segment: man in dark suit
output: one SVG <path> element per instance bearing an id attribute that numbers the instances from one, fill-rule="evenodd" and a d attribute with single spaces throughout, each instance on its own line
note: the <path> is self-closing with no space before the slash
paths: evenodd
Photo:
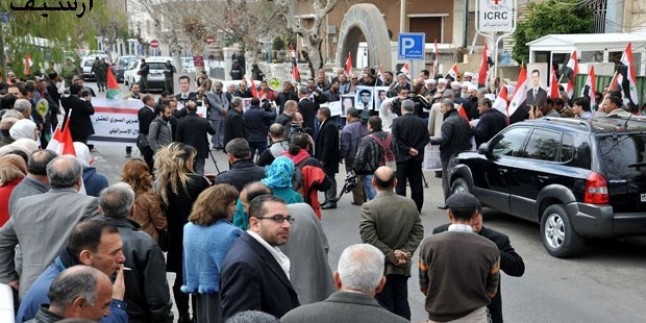
<path id="1" fill-rule="evenodd" d="M 411 100 L 407 99 L 402 101 L 402 116 L 394 120 L 392 126 L 392 134 L 398 145 L 397 156 L 397 182 L 396 191 L 398 195 L 406 196 L 406 188 L 407 180 L 410 181 L 411 193 L 411 198 L 415 201 L 418 211 L 421 211 L 423 205 L 422 168 L 422 164 L 425 146 L 429 143 L 429 137 L 427 127 L 424 120 L 414 115 L 414 109 L 415 103 Z"/>
<path id="2" fill-rule="evenodd" d="M 357 244 L 347 247 L 342 253 L 338 263 L 338 269 L 334 274 L 333 279 L 338 291 L 334 293 L 324 301 L 302 306 L 290 311 L 281 318 L 281 323 L 299 323 L 303 322 L 316 323 L 359 322 L 384 323 L 396 323 L 409 321 L 390 312 L 380 306 L 378 302 L 374 299 L 375 295 L 381 291 L 386 283 L 386 279 L 383 275 L 385 260 L 384 254 L 380 250 L 369 244 Z"/>
<path id="3" fill-rule="evenodd" d="M 241 235 L 233 244 L 223 262 L 221 274 L 221 291 L 223 315 L 225 319 L 230 317 L 239 312 L 250 310 L 258 310 L 279 317 L 300 305 L 295 291 L 289 279 L 290 265 L 290 259 L 276 247 L 286 244 L 289 238 L 293 219 L 289 214 L 287 206 L 283 200 L 272 195 L 262 195 L 251 200 L 248 210 L 249 216 L 249 230 Z M 294 259 L 295 262 L 303 259 Z"/>
<path id="4" fill-rule="evenodd" d="M 208 156 L 209 150 L 209 145 L 207 133 L 213 135 L 215 131 L 209 122 L 205 119 L 200 117 L 196 114 L 197 106 L 194 101 L 189 101 L 186 105 L 187 115 L 178 121 L 176 137 L 176 141 L 192 146 L 197 150 L 197 154 L 195 158 L 194 168 L 196 173 L 203 174 L 204 170 L 205 160 Z"/>
<path id="5" fill-rule="evenodd" d="M 253 96 L 251 89 L 248 86 L 247 82 L 244 79 L 240 81 L 239 85 L 239 89 L 235 91 L 235 96 L 238 96 L 242 98 L 252 98 Z"/>
<path id="6" fill-rule="evenodd" d="M 309 98 L 308 99 L 309 93 L 306 88 L 302 88 L 299 90 L 300 98 L 298 105 L 298 112 L 300 112 L 303 117 L 303 128 L 307 129 L 311 129 L 308 133 L 315 137 L 318 129 L 315 122 L 319 106 L 320 105 Z"/>
<path id="7" fill-rule="evenodd" d="M 144 107 L 141 108 L 138 112 L 139 134 L 145 136 L 145 140 L 142 142 L 143 146 L 139 148 L 142 153 L 151 173 L 153 172 L 153 158 L 154 152 L 149 144 L 147 139 L 149 132 L 150 125 L 156 117 L 153 106 L 155 105 L 155 100 L 153 96 L 149 95 L 145 95 L 143 98 Z"/>
<path id="8" fill-rule="evenodd" d="M 510 242 L 509 238 L 505 234 L 483 226 L 481 209 L 478 209 L 476 215 L 472 218 L 471 225 L 474 232 L 488 239 L 496 244 L 500 253 L 500 269 L 510 276 L 516 277 L 520 277 L 524 274 L 525 266 L 522 257 L 516 253 Z M 502 307 L 500 283 L 499 280 L 498 291 L 487 307 L 491 316 L 492 323 L 503 323 Z M 450 223 L 434 228 L 432 233 L 435 234 L 447 231 Z"/>
<path id="9" fill-rule="evenodd" d="M 243 100 L 239 97 L 233 97 L 230 104 L 230 109 L 225 119 L 224 126 L 224 142 L 225 146 L 233 139 L 238 138 L 242 138 L 248 140 L 249 136 L 245 121 L 243 115 Z M 226 153 L 226 147 L 225 150 Z"/>
<path id="10" fill-rule="evenodd" d="M 527 96 L 526 103 L 529 106 L 535 106 L 540 108 L 546 105 L 547 99 L 547 93 L 544 89 L 540 87 L 540 71 L 536 69 L 531 72 L 532 86 L 527 92 Z"/>
<path id="11" fill-rule="evenodd" d="M 240 192 L 242 192 L 243 188 L 249 183 L 262 180 L 266 176 L 264 167 L 256 166 L 250 158 L 250 151 L 249 144 L 244 138 L 234 138 L 226 145 L 227 157 L 230 167 L 229 171 L 219 174 L 215 181 L 215 184 L 227 183 L 232 185 Z"/>
<path id="12" fill-rule="evenodd" d="M 95 133 L 90 116 L 94 114 L 94 109 L 91 102 L 80 99 L 80 95 L 82 90 L 81 86 L 74 84 L 70 86 L 70 96 L 61 100 L 64 108 L 67 114 L 72 113 L 70 117 L 64 120 L 68 120 L 73 141 L 87 144 L 88 137 Z"/>
<path id="13" fill-rule="evenodd" d="M 339 167 L 339 133 L 338 126 L 334 121 L 330 119 L 331 113 L 328 107 L 323 107 L 319 109 L 317 116 L 320 123 L 318 134 L 315 145 L 315 156 L 321 163 L 327 176 L 331 182 L 331 187 L 325 191 L 325 200 L 321 207 L 323 209 L 332 209 L 336 208 L 336 201 L 337 185 L 334 174 L 338 173 Z"/>

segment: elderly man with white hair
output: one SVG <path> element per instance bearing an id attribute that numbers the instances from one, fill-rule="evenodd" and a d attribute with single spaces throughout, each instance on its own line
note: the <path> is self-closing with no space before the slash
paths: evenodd
<path id="1" fill-rule="evenodd" d="M 76 154 L 76 158 L 80 161 L 83 167 L 83 181 L 87 196 L 99 197 L 101 191 L 109 186 L 109 183 L 106 176 L 97 172 L 96 168 L 92 166 L 95 160 L 91 155 L 88 146 L 80 142 L 74 142 L 74 149 Z"/>
<path id="2" fill-rule="evenodd" d="M 340 256 L 337 270 L 334 274 L 334 281 L 338 291 L 334 293 L 325 301 L 301 306 L 290 311 L 281 318 L 282 323 L 302 322 L 319 323 L 332 323 L 356 321 L 360 322 L 387 323 L 408 322 L 408 321 L 382 308 L 374 298 L 377 293 L 381 291 L 386 282 L 386 278 L 383 275 L 385 263 L 385 256 L 380 250 L 370 244 L 357 244 L 347 247 Z"/>
<path id="3" fill-rule="evenodd" d="M 17 111 L 22 114 L 25 119 L 30 119 L 31 113 L 31 104 L 29 100 L 23 99 L 18 99 L 14 104 L 14 109 Z"/>

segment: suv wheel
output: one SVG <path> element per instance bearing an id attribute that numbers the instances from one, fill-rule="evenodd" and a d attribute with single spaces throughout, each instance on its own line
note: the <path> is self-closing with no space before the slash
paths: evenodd
<path id="1" fill-rule="evenodd" d="M 453 194 L 459 192 L 464 192 L 471 193 L 467 182 L 462 178 L 456 178 L 451 185 L 450 190 L 451 194 Z"/>
<path id="2" fill-rule="evenodd" d="M 541 219 L 540 227 L 541 229 L 541 239 L 546 249 L 550 255 L 561 258 L 564 258 L 572 256 L 579 252 L 583 245 L 583 240 L 573 229 L 571 223 L 563 205 L 559 204 L 555 204 L 546 208 Z"/>

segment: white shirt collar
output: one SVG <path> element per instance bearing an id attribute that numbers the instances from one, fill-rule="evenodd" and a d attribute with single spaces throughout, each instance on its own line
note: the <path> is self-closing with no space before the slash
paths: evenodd
<path id="1" fill-rule="evenodd" d="M 256 240 L 264 247 L 269 251 L 278 263 L 285 273 L 288 279 L 290 278 L 290 268 L 291 266 L 290 259 L 276 247 L 274 247 L 267 243 L 264 239 L 254 232 L 250 230 L 247 230 L 247 233 Z"/>
<path id="2" fill-rule="evenodd" d="M 452 224 L 448 227 L 448 231 L 461 232 L 468 232 L 473 233 L 473 229 L 470 225 L 464 224 L 454 223 L 456 224 Z"/>

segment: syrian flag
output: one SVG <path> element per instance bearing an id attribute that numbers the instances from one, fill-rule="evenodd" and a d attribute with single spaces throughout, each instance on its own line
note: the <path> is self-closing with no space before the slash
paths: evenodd
<path id="1" fill-rule="evenodd" d="M 459 116 L 463 118 L 468 122 L 469 122 L 469 119 L 465 109 L 462 104 L 461 103 L 457 109 Z"/>
<path id="2" fill-rule="evenodd" d="M 48 144 L 46 149 L 53 151 L 59 156 L 66 155 L 70 155 L 77 156 L 73 145 L 73 141 L 70 130 L 69 125 L 69 121 L 72 111 L 70 110 L 62 127 L 57 127 L 54 132 L 52 137 Z"/>
<path id="3" fill-rule="evenodd" d="M 296 53 L 292 45 L 290 48 L 290 55 L 292 66 L 292 77 L 296 82 L 300 82 L 301 80 L 300 73 L 298 67 L 296 56 Z"/>
<path id="4" fill-rule="evenodd" d="M 486 87 L 489 74 L 489 69 L 493 64 L 493 60 L 492 60 L 490 51 L 488 50 L 488 46 L 485 44 L 481 60 L 478 76 L 477 83 L 478 87 Z M 457 80 L 457 78 L 454 79 Z"/>
<path id="5" fill-rule="evenodd" d="M 523 65 L 521 67 L 517 83 L 516 84 L 516 88 L 507 109 L 507 115 L 512 116 L 521 104 L 526 100 L 527 94 L 527 74 Z"/>
<path id="6" fill-rule="evenodd" d="M 352 53 L 348 52 L 348 55 L 346 59 L 345 66 L 345 70 L 346 76 L 349 76 L 352 72 L 352 65 L 353 67 L 352 61 L 351 54 Z"/>
<path id="7" fill-rule="evenodd" d="M 578 64 L 577 53 L 575 49 L 571 54 L 569 60 L 567 64 L 566 75 L 568 76 L 567 93 L 569 98 L 571 99 L 573 95 L 574 91 L 574 86 L 576 77 L 578 73 Z"/>
<path id="8" fill-rule="evenodd" d="M 25 58 L 24 59 L 24 74 L 27 76 L 31 75 L 31 72 L 30 67 L 33 66 L 33 62 L 31 58 L 30 54 L 26 54 Z"/>
<path id="9" fill-rule="evenodd" d="M 431 78 L 434 78 L 435 76 L 438 72 L 439 58 L 439 54 L 437 44 L 437 39 L 435 39 L 434 42 L 434 58 L 431 71 Z"/>
<path id="10" fill-rule="evenodd" d="M 552 99 L 556 99 L 560 98 L 559 86 L 555 71 L 553 68 L 551 71 L 551 77 L 550 92 L 550 96 Z"/>
<path id="11" fill-rule="evenodd" d="M 406 75 L 407 79 L 411 79 L 410 75 L 410 71 L 409 64 L 407 61 L 400 70 L 400 72 Z"/>
<path id="12" fill-rule="evenodd" d="M 594 66 L 591 65 L 586 81 L 584 88 L 583 87 L 581 96 L 588 97 L 590 103 L 591 111 L 595 112 L 596 108 L 595 96 L 596 88 L 596 76 L 594 70 Z"/>
<path id="13" fill-rule="evenodd" d="M 626 77 L 623 82 L 620 82 L 623 88 L 626 99 L 627 97 L 634 104 L 638 104 L 639 101 L 636 83 L 636 75 L 635 68 L 633 62 L 632 46 L 630 42 L 629 42 L 621 58 L 620 62 L 627 67 L 626 72 Z"/>
<path id="14" fill-rule="evenodd" d="M 618 69 L 612 79 L 608 88 L 609 91 L 612 91 L 621 89 L 620 85 L 620 80 L 623 81 L 623 76 L 621 70 L 621 69 L 625 67 L 619 65 Z"/>
<path id="15" fill-rule="evenodd" d="M 109 99 L 116 99 L 118 96 L 120 92 L 120 87 L 113 73 L 112 69 L 109 65 L 107 71 L 107 87 L 106 98 Z"/>
<path id="16" fill-rule="evenodd" d="M 446 78 L 450 77 L 455 81 L 457 81 L 458 72 L 457 65 L 458 64 L 453 64 L 451 68 L 449 70 L 445 77 Z"/>
<path id="17" fill-rule="evenodd" d="M 499 111 L 508 117 L 507 112 L 507 108 L 508 104 L 507 100 L 508 92 L 507 87 L 503 85 L 502 88 L 498 94 L 492 106 L 492 108 L 497 110 Z"/>
<path id="18" fill-rule="evenodd" d="M 258 98 L 259 96 L 258 91 L 255 85 L 255 83 L 253 77 L 250 77 L 250 81 L 249 83 L 251 87 L 251 91 L 252 95 L 254 98 Z"/>

